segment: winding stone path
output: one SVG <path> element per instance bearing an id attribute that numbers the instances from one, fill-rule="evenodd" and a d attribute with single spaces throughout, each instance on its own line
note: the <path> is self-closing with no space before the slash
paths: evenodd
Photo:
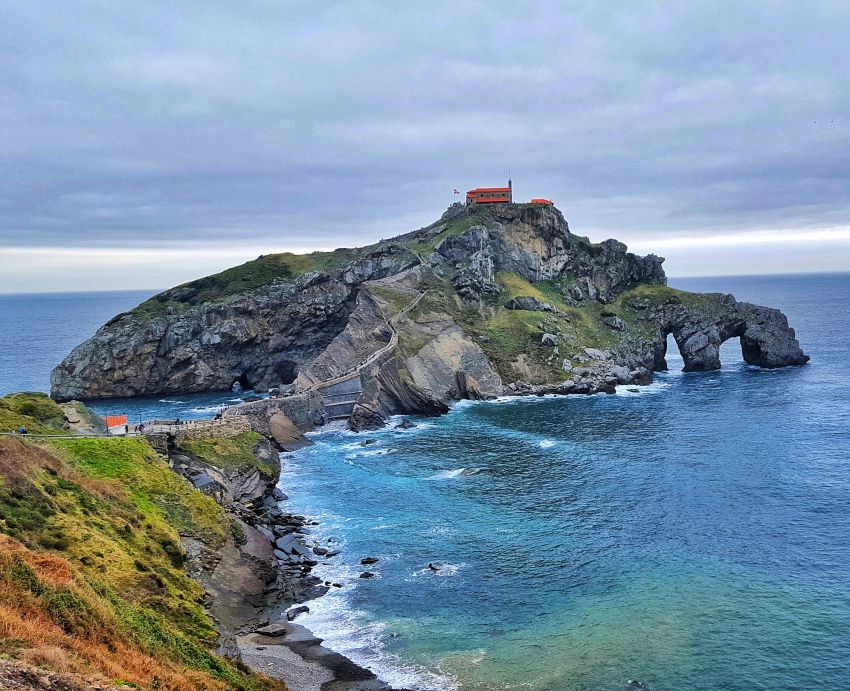
<path id="1" fill-rule="evenodd" d="M 360 378 L 362 370 L 374 364 L 394 351 L 398 344 L 398 333 L 395 327 L 398 320 L 415 308 L 427 292 L 422 290 L 413 301 L 386 322 L 392 333 L 390 340 L 386 345 L 371 354 L 350 371 L 330 379 L 312 384 L 299 390 L 299 394 L 317 391 L 322 397 L 323 404 L 328 414 L 328 420 L 344 420 L 350 417 L 362 389 Z"/>

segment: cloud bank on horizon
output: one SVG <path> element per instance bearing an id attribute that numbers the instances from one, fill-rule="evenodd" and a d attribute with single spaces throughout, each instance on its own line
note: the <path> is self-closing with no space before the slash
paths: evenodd
<path id="1" fill-rule="evenodd" d="M 8 261 L 0 270 L 0 291 L 113 287 L 165 287 L 270 251 L 304 251 L 362 244 L 432 222 L 452 200 L 452 189 L 502 183 L 510 169 L 518 198 L 553 198 L 577 232 L 599 239 L 615 236 L 639 251 L 666 254 L 668 274 L 850 269 L 850 101 L 848 97 L 850 6 L 845 2 L 652 3 L 537 2 L 495 6 L 491 3 L 270 2 L 96 3 L 68 0 L 6 4 L 0 10 L 0 170 L 0 234 Z"/>

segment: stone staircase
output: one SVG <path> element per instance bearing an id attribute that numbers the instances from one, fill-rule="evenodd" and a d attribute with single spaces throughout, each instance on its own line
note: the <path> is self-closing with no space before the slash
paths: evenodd
<path id="1" fill-rule="evenodd" d="M 361 379 L 361 371 L 375 364 L 380 360 L 392 354 L 398 343 L 398 333 L 395 328 L 395 323 L 403 316 L 413 309 L 425 295 L 425 291 L 421 291 L 412 302 L 387 322 L 392 331 L 391 339 L 386 345 L 372 353 L 353 370 L 323 382 L 317 382 L 308 386 L 301 388 L 300 393 L 315 391 L 320 394 L 328 421 L 337 420 L 346 420 L 352 415 L 354 407 L 362 390 Z"/>
<path id="2" fill-rule="evenodd" d="M 337 380 L 326 386 L 321 386 L 316 387 L 322 398 L 323 404 L 329 421 L 334 420 L 348 419 L 351 415 L 355 404 L 362 390 L 359 370 L 352 373 L 350 378 L 342 381 Z"/>

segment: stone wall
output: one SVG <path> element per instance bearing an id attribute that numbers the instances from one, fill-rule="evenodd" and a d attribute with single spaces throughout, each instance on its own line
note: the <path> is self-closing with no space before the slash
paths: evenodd
<path id="1" fill-rule="evenodd" d="M 316 390 L 307 393 L 277 398 L 270 398 L 230 407 L 225 411 L 224 420 L 242 418 L 248 421 L 251 429 L 266 436 L 271 436 L 269 421 L 275 414 L 280 413 L 289 419 L 300 431 L 308 431 L 326 423 L 326 416 L 321 395 Z"/>
<path id="2" fill-rule="evenodd" d="M 237 436 L 253 429 L 248 418 L 237 417 L 219 420 L 209 420 L 191 421 L 177 425 L 169 425 L 166 429 L 156 428 L 159 423 L 154 422 L 144 434 L 145 438 L 157 452 L 164 454 L 169 451 L 169 440 L 177 443 L 188 440 L 198 440 L 216 438 L 227 438 Z"/>

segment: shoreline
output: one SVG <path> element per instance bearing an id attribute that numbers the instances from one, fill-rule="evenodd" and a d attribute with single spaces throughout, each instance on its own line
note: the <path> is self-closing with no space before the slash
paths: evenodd
<path id="1" fill-rule="evenodd" d="M 309 611 L 309 603 L 327 595 L 332 588 L 341 588 L 342 584 L 324 580 L 312 572 L 321 560 L 332 558 L 339 554 L 329 539 L 322 545 L 317 538 L 310 539 L 310 529 L 320 524 L 300 514 L 284 511 L 279 505 L 289 500 L 289 496 L 276 485 L 267 496 L 273 503 L 264 500 L 265 513 L 276 521 L 271 528 L 257 528 L 271 543 L 278 581 L 269 589 L 274 603 L 263 608 L 258 625 L 245 627 L 234 633 L 232 641 L 239 658 L 253 670 L 284 681 L 291 691 L 408 691 L 391 686 L 377 677 L 375 673 L 341 654 L 323 645 L 323 640 L 294 619 Z M 278 455 L 282 469 L 284 461 L 282 456 L 293 451 L 281 451 Z"/>
<path id="2" fill-rule="evenodd" d="M 314 574 L 314 568 L 320 565 L 317 554 L 308 571 L 295 579 L 313 579 L 314 585 L 306 595 L 283 606 L 270 607 L 267 613 L 272 623 L 237 638 L 237 646 L 241 658 L 255 670 L 281 679 L 294 691 L 410 691 L 405 688 L 391 686 L 366 667 L 324 645 L 324 640 L 306 626 L 298 623 L 299 607 L 327 596 L 335 584 Z M 488 404 L 499 405 L 535 400 L 539 401 L 578 396 L 611 395 L 636 395 L 666 388 L 663 382 L 657 379 L 644 385 L 616 385 L 613 391 L 600 391 L 589 394 L 568 394 L 552 392 L 519 392 L 484 400 L 466 399 L 456 402 L 444 415 L 449 415 L 471 405 Z M 398 425 L 405 420 L 410 420 L 411 415 L 395 415 L 388 418 L 384 426 L 377 430 L 353 431 L 336 422 L 330 422 L 304 434 L 308 443 L 280 452 L 282 470 L 285 457 L 313 444 L 312 438 L 335 432 L 356 437 L 373 432 L 393 430 L 406 433 L 428 425 L 428 420 L 417 421 L 412 427 Z M 309 528 L 319 526 L 318 522 L 296 513 L 285 514 L 304 520 L 305 533 L 297 539 L 304 548 L 310 550 L 319 545 L 317 540 L 309 540 Z M 295 615 L 287 621 L 289 611 Z M 323 565 L 335 566 L 325 560 Z M 291 500 L 287 494 L 285 501 Z"/>

